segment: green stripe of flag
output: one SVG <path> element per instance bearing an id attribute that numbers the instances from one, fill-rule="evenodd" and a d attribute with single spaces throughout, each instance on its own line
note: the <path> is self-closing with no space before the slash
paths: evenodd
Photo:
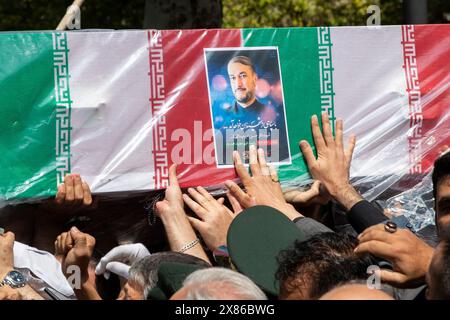
<path id="1" fill-rule="evenodd" d="M 19 197 L 23 198 L 49 195 L 54 193 L 56 187 L 55 154 L 55 107 L 53 61 L 52 34 L 32 33 L 34 34 L 21 33 L 17 34 L 0 34 L 0 142 L 0 194 L 7 199 Z"/>
<path id="2" fill-rule="evenodd" d="M 328 98 L 327 92 L 333 91 L 332 86 L 331 42 L 329 36 L 329 28 L 320 28 L 271 29 L 243 29 L 243 41 L 245 47 L 277 46 L 279 51 L 286 111 L 289 134 L 289 140 L 292 159 L 292 165 L 280 168 L 279 174 L 281 179 L 285 180 L 298 178 L 302 174 L 307 174 L 307 168 L 299 150 L 298 142 L 302 139 L 308 140 L 312 144 L 312 136 L 309 121 L 312 114 L 320 114 L 322 110 L 329 109 L 330 115 L 334 118 L 334 113 L 332 100 L 333 96 L 331 93 L 331 103 L 327 102 Z M 328 104 L 330 108 L 324 108 L 324 104 Z"/>

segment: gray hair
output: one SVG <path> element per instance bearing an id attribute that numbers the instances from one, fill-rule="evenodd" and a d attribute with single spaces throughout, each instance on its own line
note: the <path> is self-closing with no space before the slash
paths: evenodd
<path id="1" fill-rule="evenodd" d="M 247 277 L 237 272 L 225 268 L 216 267 L 196 271 L 189 275 L 184 281 L 183 286 L 187 291 L 185 299 L 188 300 L 230 300 L 234 299 L 257 300 L 267 300 L 266 296 L 260 288 Z"/>
<path id="2" fill-rule="evenodd" d="M 162 262 L 172 262 L 183 263 L 207 267 L 211 267 L 208 263 L 201 259 L 191 255 L 175 252 L 159 252 L 143 258 L 133 264 L 129 271 L 128 283 L 136 290 L 141 290 L 145 299 L 147 299 L 148 292 L 155 287 L 158 281 L 158 268 Z"/>

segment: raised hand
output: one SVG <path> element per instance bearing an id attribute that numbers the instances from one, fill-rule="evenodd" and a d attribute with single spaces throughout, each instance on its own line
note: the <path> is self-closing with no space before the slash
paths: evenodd
<path id="1" fill-rule="evenodd" d="M 319 205 L 323 205 L 328 203 L 330 199 L 328 192 L 323 188 L 322 189 L 320 181 L 315 181 L 308 190 L 302 191 L 295 189 L 287 189 L 284 193 L 285 200 L 289 203 L 302 206 Z"/>
<path id="2" fill-rule="evenodd" d="M 57 194 L 55 198 L 55 202 L 59 205 L 63 205 L 67 207 L 71 207 L 88 206 L 92 204 L 92 196 L 89 185 L 84 181 L 82 179 L 80 175 L 75 173 L 65 175 L 64 182 L 65 183 L 59 184 Z"/>
<path id="3" fill-rule="evenodd" d="M 425 277 L 433 255 L 434 249 L 428 245 L 407 229 L 399 229 L 393 233 L 386 231 L 384 224 L 378 224 L 367 229 L 358 236 L 359 244 L 354 251 L 358 254 L 370 253 L 378 257 L 388 260 L 393 264 L 393 271 L 382 269 L 380 273 L 381 281 L 396 287 L 407 288 L 413 288 L 425 284 Z"/>
<path id="4" fill-rule="evenodd" d="M 213 251 L 222 245 L 227 245 L 226 240 L 228 229 L 235 215 L 242 211 L 242 209 L 235 198 L 227 193 L 227 195 L 235 211 L 233 212 L 223 205 L 223 197 L 216 201 L 203 187 L 196 187 L 198 189 L 190 188 L 188 190 L 189 195 L 183 193 L 183 198 L 185 203 L 200 219 L 189 217 L 188 218 L 191 224 L 201 235 L 206 244 L 211 251 Z"/>
<path id="5" fill-rule="evenodd" d="M 343 205 L 348 210 L 355 204 L 363 199 L 351 185 L 349 179 L 349 173 L 351 161 L 356 141 L 354 134 L 350 137 L 348 148 L 344 150 L 343 135 L 343 122 L 340 118 L 336 122 L 336 138 L 333 137 L 332 131 L 327 113 L 322 113 L 322 121 L 323 135 L 320 129 L 317 117 L 314 115 L 311 119 L 312 132 L 317 152 L 317 158 L 315 157 L 312 149 L 308 142 L 303 139 L 300 143 L 300 147 L 311 174 L 314 179 L 320 181 L 332 197 Z"/>
<path id="6" fill-rule="evenodd" d="M 273 166 L 266 163 L 264 152 L 262 149 L 256 150 L 256 146 L 250 146 L 250 163 L 251 177 L 242 161 L 237 151 L 233 153 L 234 164 L 237 174 L 241 180 L 247 192 L 245 192 L 235 183 L 231 181 L 226 181 L 226 185 L 230 192 L 237 200 L 244 209 L 255 205 L 265 205 L 273 207 L 285 214 L 291 220 L 301 216 L 301 214 L 296 211 L 293 206 L 287 203 L 285 199 L 279 182 L 277 173 Z"/>
<path id="7" fill-rule="evenodd" d="M 162 221 L 166 232 L 170 247 L 172 251 L 184 252 L 200 258 L 210 263 L 209 259 L 198 241 L 196 241 L 197 237 L 192 227 L 184 210 L 184 204 L 181 190 L 179 186 L 176 173 L 177 165 L 173 164 L 169 169 L 169 186 L 166 190 L 164 200 L 157 202 L 155 207 L 155 211 Z M 186 246 L 193 243 L 195 244 L 185 251 Z"/>
<path id="8" fill-rule="evenodd" d="M 88 279 L 89 276 L 88 271 L 88 265 L 93 253 L 96 241 L 95 238 L 88 234 L 82 232 L 75 227 L 72 227 L 64 239 L 64 244 L 57 244 L 60 248 L 60 252 L 66 252 L 65 256 L 62 260 L 62 272 L 68 277 L 72 274 L 69 268 L 71 266 L 76 266 L 79 268 L 81 277 L 81 283 L 85 283 Z M 63 237 L 61 237 L 62 242 Z"/>

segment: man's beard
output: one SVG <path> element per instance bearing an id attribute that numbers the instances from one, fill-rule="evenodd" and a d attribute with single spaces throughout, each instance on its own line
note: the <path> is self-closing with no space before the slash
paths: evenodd
<path id="1" fill-rule="evenodd" d="M 253 97 L 253 94 L 251 92 L 247 91 L 245 95 L 245 96 L 239 98 L 235 96 L 237 101 L 241 103 L 246 103 L 250 101 Z"/>

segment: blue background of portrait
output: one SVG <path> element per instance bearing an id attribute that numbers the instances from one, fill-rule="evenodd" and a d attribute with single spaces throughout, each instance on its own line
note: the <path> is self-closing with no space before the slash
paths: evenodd
<path id="1" fill-rule="evenodd" d="M 227 70 L 228 61 L 235 56 L 248 56 L 252 61 L 259 80 L 260 79 L 266 80 L 269 86 L 273 86 L 281 82 L 277 49 L 273 48 L 267 49 L 255 49 L 247 48 L 251 50 L 239 49 L 212 51 L 205 50 L 205 58 L 206 58 L 210 98 L 214 128 L 220 129 L 223 121 L 221 121 L 226 113 L 224 109 L 227 105 L 231 106 L 235 103 L 235 98 L 232 91 Z M 272 106 L 278 113 L 278 108 L 282 107 L 283 101 L 281 91 L 278 100 L 273 96 L 271 91 L 266 97 L 257 96 L 257 99 L 262 103 L 268 106 Z M 226 82 L 226 88 L 224 82 L 219 79 L 221 76 Z"/>

